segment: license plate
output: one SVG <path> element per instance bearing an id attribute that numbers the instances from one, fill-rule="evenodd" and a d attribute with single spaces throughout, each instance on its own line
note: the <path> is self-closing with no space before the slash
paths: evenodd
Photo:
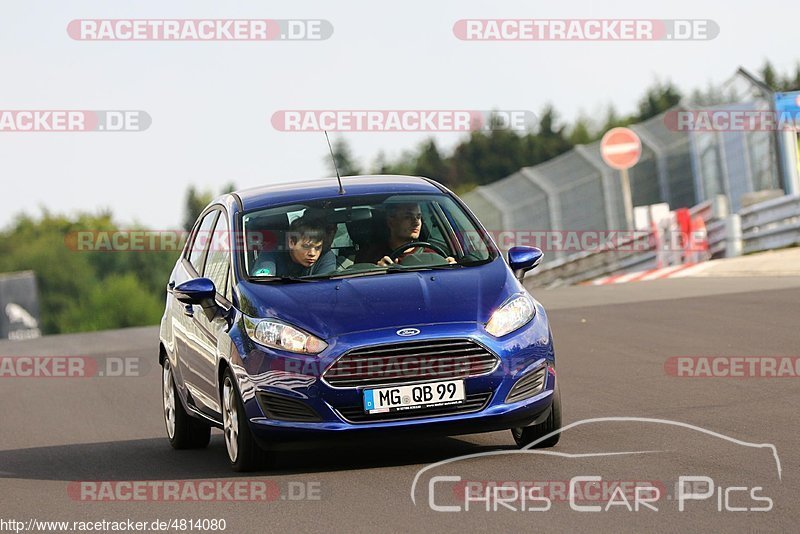
<path id="1" fill-rule="evenodd" d="M 380 388 L 365 390 L 363 394 L 363 405 L 366 413 L 383 413 L 434 407 L 462 404 L 465 400 L 464 380 L 453 380 L 420 384 Z"/>

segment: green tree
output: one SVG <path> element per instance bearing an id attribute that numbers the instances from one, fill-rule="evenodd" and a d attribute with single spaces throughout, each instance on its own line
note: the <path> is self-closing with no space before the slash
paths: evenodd
<path id="1" fill-rule="evenodd" d="M 556 110 L 550 105 L 546 106 L 541 114 L 538 131 L 534 134 L 528 134 L 527 139 L 528 154 L 524 165 L 528 166 L 538 164 L 553 158 L 569 150 L 574 145 L 565 137 L 565 126 L 561 125 Z"/>
<path id="2" fill-rule="evenodd" d="M 769 60 L 765 62 L 761 69 L 760 74 L 762 79 L 765 84 L 773 90 L 779 90 L 780 83 L 778 77 L 774 68 Z"/>
<path id="3" fill-rule="evenodd" d="M 430 139 L 422 144 L 414 166 L 414 174 L 430 178 L 446 185 L 451 185 L 446 163 L 442 157 L 434 139 Z"/>
<path id="4" fill-rule="evenodd" d="M 1 240 L 3 252 L 0 256 L 0 271 L 7 272 L 30 270 L 35 272 L 39 296 L 41 328 L 44 335 L 66 331 L 63 327 L 63 319 L 65 315 L 76 308 L 79 296 L 91 290 L 92 285 L 96 282 L 92 267 L 87 256 L 66 249 L 63 236 L 58 232 L 26 242 L 4 235 Z"/>
<path id="5" fill-rule="evenodd" d="M 578 144 L 586 144 L 597 140 L 612 127 L 625 126 L 655 117 L 679 104 L 684 96 L 671 81 L 656 80 L 643 94 L 635 111 L 626 115 L 620 115 L 612 104 L 608 106 L 604 117 L 596 121 L 581 116 L 570 127 L 560 122 L 553 106 L 546 106 L 540 115 L 538 130 L 522 133 L 500 130 L 476 130 L 471 132 L 455 146 L 449 154 L 444 154 L 431 138 L 411 152 L 405 152 L 394 161 L 389 161 L 382 152 L 372 167 L 376 172 L 392 174 L 421 174 L 442 182 L 458 191 L 465 191 L 477 185 L 487 184 L 511 175 L 522 167 L 535 165 L 556 157 Z M 793 75 L 780 77 L 768 61 L 760 71 L 767 83 L 776 90 L 786 91 L 800 89 L 800 63 Z M 695 90 L 690 100 L 698 105 L 711 105 L 723 103 L 731 98 L 719 88 L 709 84 L 706 91 Z M 352 160 L 347 145 L 341 145 L 337 152 L 346 163 Z"/>
<path id="6" fill-rule="evenodd" d="M 214 200 L 215 196 L 212 191 L 208 190 L 200 191 L 192 185 L 187 190 L 184 204 L 183 229 L 187 232 L 191 230 L 198 217 L 205 207 Z M 235 191 L 236 188 L 234 182 L 229 182 L 220 189 L 220 194 L 225 194 Z"/>
<path id="7" fill-rule="evenodd" d="M 51 214 L 46 209 L 38 219 L 24 215 L 17 218 L 8 229 L 0 233 L 0 272 L 30 270 L 35 273 L 39 292 L 41 326 L 43 333 L 48 334 L 150 324 L 156 324 L 162 312 L 166 283 L 178 251 L 122 251 L 94 250 L 98 244 L 108 243 L 113 233 L 120 230 L 107 211 L 94 214 L 82 213 L 72 217 Z M 127 288 L 126 298 L 122 299 L 120 286 Z M 129 311 L 111 309 L 115 307 L 132 307 Z M 103 296 L 106 292 L 113 297 Z"/>
<path id="8" fill-rule="evenodd" d="M 655 84 L 648 88 L 639 103 L 638 109 L 638 113 L 635 117 L 635 122 L 643 121 L 660 114 L 668 110 L 678 104 L 682 97 L 680 91 L 673 85 L 671 81 L 664 82 L 656 81 Z"/>
<path id="9" fill-rule="evenodd" d="M 481 185 L 490 183 L 517 170 L 523 162 L 523 153 L 520 149 L 521 139 L 517 133 L 506 130 L 493 130 L 488 132 L 475 131 L 470 134 L 470 138 L 457 146 L 450 160 L 451 170 L 450 183 L 461 184 L 473 183 Z"/>
<path id="10" fill-rule="evenodd" d="M 184 206 L 183 230 L 190 231 L 199 215 L 203 210 L 213 199 L 213 193 L 209 191 L 198 191 L 194 186 L 190 186 L 187 191 Z"/>
<path id="11" fill-rule="evenodd" d="M 593 141 L 594 137 L 590 130 L 589 120 L 584 117 L 580 117 L 571 128 L 567 137 L 568 142 L 572 145 L 580 145 L 587 144 Z"/>
<path id="12" fill-rule="evenodd" d="M 412 175 L 416 173 L 415 169 L 416 165 L 417 156 L 415 152 L 410 150 L 405 150 L 396 161 L 389 161 L 384 152 L 382 150 L 372 165 L 372 174 Z"/>
<path id="13" fill-rule="evenodd" d="M 689 101 L 693 106 L 709 106 L 722 104 L 728 101 L 722 88 L 709 82 L 706 87 L 705 90 L 697 88 L 692 91 Z"/>
<path id="14" fill-rule="evenodd" d="M 349 146 L 345 140 L 340 138 L 336 140 L 332 143 L 333 157 L 336 163 L 335 168 L 329 153 L 325 158 L 325 162 L 329 169 L 332 176 L 336 176 L 336 167 L 341 176 L 353 176 L 362 174 L 361 169 L 354 157 Z"/>
<path id="15" fill-rule="evenodd" d="M 93 284 L 89 290 L 81 295 L 63 314 L 61 327 L 65 331 L 91 331 L 157 324 L 164 310 L 164 302 L 153 294 L 143 291 L 139 279 L 132 273 L 121 275 L 112 275 L 103 280 L 102 284 Z"/>
<path id="16" fill-rule="evenodd" d="M 376 157 L 371 166 L 371 174 L 389 174 L 390 164 L 386 155 L 382 149 Z"/>
<path id="17" fill-rule="evenodd" d="M 626 125 L 626 121 L 621 118 L 618 114 L 613 104 L 609 104 L 607 108 L 605 119 L 601 130 L 600 135 L 611 129 L 615 127 L 622 126 Z"/>
<path id="18" fill-rule="evenodd" d="M 793 78 L 790 82 L 790 86 L 786 89 L 789 91 L 793 91 L 800 90 L 800 62 L 795 67 L 795 73 Z"/>

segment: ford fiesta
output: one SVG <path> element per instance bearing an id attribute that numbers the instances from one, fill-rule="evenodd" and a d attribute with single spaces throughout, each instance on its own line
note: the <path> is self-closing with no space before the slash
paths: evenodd
<path id="1" fill-rule="evenodd" d="M 259 467 L 269 450 L 317 443 L 328 438 L 384 438 L 396 432 L 454 435 L 510 429 L 518 446 L 551 447 L 559 440 L 561 410 L 552 337 L 545 310 L 521 285 L 522 276 L 542 260 L 540 249 L 515 246 L 505 259 L 476 218 L 454 194 L 430 179 L 398 176 L 367 176 L 321 181 L 265 187 L 228 194 L 211 203 L 199 217 L 169 278 L 165 313 L 161 322 L 159 359 L 162 367 L 163 410 L 169 442 L 177 449 L 206 447 L 213 427 L 222 428 L 230 465 L 239 472 Z"/>

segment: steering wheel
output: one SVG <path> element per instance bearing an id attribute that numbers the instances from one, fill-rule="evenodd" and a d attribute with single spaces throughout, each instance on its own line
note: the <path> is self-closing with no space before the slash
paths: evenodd
<path id="1" fill-rule="evenodd" d="M 390 253 L 389 257 L 393 259 L 406 250 L 410 248 L 426 247 L 431 249 L 441 256 L 445 258 L 450 255 L 440 247 L 427 241 L 411 241 L 394 250 Z"/>

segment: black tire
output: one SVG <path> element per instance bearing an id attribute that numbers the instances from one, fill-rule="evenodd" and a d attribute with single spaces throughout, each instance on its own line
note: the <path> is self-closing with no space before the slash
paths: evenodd
<path id="1" fill-rule="evenodd" d="M 553 402 L 550 414 L 544 422 L 535 426 L 512 428 L 511 432 L 518 447 L 523 448 L 544 436 L 562 428 L 561 406 L 561 397 L 557 383 L 553 395 Z M 545 448 L 549 448 L 555 446 L 559 441 L 561 433 L 560 432 L 532 446 L 534 449 Z"/>
<path id="2" fill-rule="evenodd" d="M 162 406 L 167 435 L 172 447 L 176 449 L 197 449 L 207 447 L 210 441 L 211 427 L 203 421 L 189 415 L 183 405 L 177 390 L 168 358 L 164 358 L 162 373 Z"/>
<path id="3" fill-rule="evenodd" d="M 236 385 L 236 380 L 229 367 L 224 374 L 221 395 L 221 404 L 223 416 L 223 431 L 229 463 L 233 470 L 239 472 L 246 472 L 256 470 L 264 464 L 265 454 L 256 442 L 251 432 L 240 394 Z"/>

